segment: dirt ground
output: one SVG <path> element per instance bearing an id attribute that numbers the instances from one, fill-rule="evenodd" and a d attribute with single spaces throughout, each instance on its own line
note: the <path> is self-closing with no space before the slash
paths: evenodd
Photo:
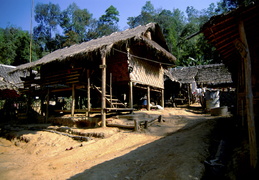
<path id="1" fill-rule="evenodd" d="M 197 110 L 198 106 L 196 105 L 191 108 L 166 108 L 162 110 L 134 112 L 137 113 L 144 113 L 162 115 L 162 122 L 156 122 L 147 129 L 143 129 L 138 132 L 130 130 L 110 127 L 90 129 L 76 129 L 79 131 L 91 131 L 102 132 L 105 134 L 104 138 L 93 138 L 90 141 L 84 142 L 74 140 L 69 137 L 62 135 L 41 130 L 27 130 L 17 129 L 15 133 L 16 138 L 10 138 L 10 141 L 4 138 L 0 138 L 0 171 L 1 179 L 28 179 L 32 180 L 51 179 L 86 179 L 95 180 L 124 179 L 128 180 L 133 179 L 202 179 L 205 169 L 204 162 L 209 155 L 210 136 L 218 119 L 207 114 L 202 114 Z"/>

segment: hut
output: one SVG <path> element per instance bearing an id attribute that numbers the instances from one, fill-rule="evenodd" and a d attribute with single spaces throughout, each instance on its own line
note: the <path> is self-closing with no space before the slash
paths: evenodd
<path id="1" fill-rule="evenodd" d="M 0 64 L 0 113 L 1 121 L 4 122 L 2 121 L 14 120 L 16 117 L 16 111 L 14 110 L 18 110 L 19 106 L 18 107 L 20 96 L 19 88 L 22 88 L 23 85 L 21 80 L 20 77 L 26 75 L 22 72 L 18 72 L 13 74 L 8 73 L 16 69 L 16 67 L 15 66 L 7 65 Z"/>
<path id="2" fill-rule="evenodd" d="M 208 42 L 213 44 L 220 55 L 224 63 L 232 74 L 233 81 L 237 88 L 237 124 L 247 128 L 249 137 L 250 153 L 250 159 L 251 167 L 254 168 L 257 166 L 257 145 L 256 130 L 258 126 L 254 119 L 258 119 L 259 95 L 259 73 L 258 69 L 259 65 L 259 43 L 258 45 L 259 37 L 259 7 L 258 3 L 247 6 L 240 7 L 228 13 L 212 17 L 208 22 L 204 24 L 201 30 Z"/>
<path id="3" fill-rule="evenodd" d="M 232 95 L 226 95 L 230 93 L 225 93 L 229 87 L 233 87 L 233 82 L 230 73 L 224 64 L 210 64 L 208 65 L 202 65 L 185 67 L 181 67 L 171 68 L 165 71 L 166 78 L 165 79 L 165 96 L 166 102 L 171 103 L 171 97 L 174 93 L 174 101 L 176 105 L 178 101 L 190 104 L 190 103 L 195 102 L 198 88 L 217 89 L 217 91 L 221 91 L 221 97 L 222 105 L 227 105 L 233 104 L 233 99 L 229 98 L 231 102 L 227 102 L 222 99 L 229 99 L 226 97 Z M 202 103 L 203 101 L 199 98 Z"/>
<path id="4" fill-rule="evenodd" d="M 100 112 L 102 119 L 102 126 L 105 126 L 106 114 L 110 112 L 116 112 L 133 111 L 133 105 L 145 94 L 147 98 L 147 109 L 150 109 L 150 102 L 152 97 L 154 98 L 161 97 L 156 101 L 163 106 L 164 83 L 163 79 L 164 69 L 169 66 L 174 66 L 176 58 L 169 52 L 164 37 L 158 24 L 151 23 L 144 26 L 140 26 L 120 32 L 116 32 L 111 35 L 61 49 L 55 51 L 34 62 L 29 63 L 18 66 L 16 71 L 21 70 L 37 68 L 40 74 L 40 78 L 36 79 L 32 76 L 23 77 L 24 85 L 24 90 L 27 94 L 31 94 L 40 98 L 42 102 L 43 114 L 48 118 L 50 106 L 50 100 L 61 97 L 70 97 L 71 103 L 70 109 L 55 109 L 55 112 L 70 112 L 72 117 L 77 112 L 83 112 L 87 114 L 94 112 Z"/>

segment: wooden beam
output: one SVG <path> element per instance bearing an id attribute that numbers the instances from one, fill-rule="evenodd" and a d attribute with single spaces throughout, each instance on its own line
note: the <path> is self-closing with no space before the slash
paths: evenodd
<path id="1" fill-rule="evenodd" d="M 254 112 L 253 99 L 252 84 L 251 65 L 251 61 L 248 43 L 247 42 L 245 30 L 244 25 L 244 23 L 241 19 L 239 22 L 239 31 L 241 42 L 243 43 L 246 53 L 240 53 L 243 58 L 244 62 L 245 80 L 246 100 L 247 122 L 248 124 L 249 144 L 250 148 L 250 163 L 252 168 L 255 169 L 255 168 L 257 164 L 257 151 L 256 134 L 254 118 Z"/>
<path id="2" fill-rule="evenodd" d="M 106 97 L 105 99 L 106 93 L 106 54 L 102 55 L 102 65 L 100 67 L 102 70 L 102 89 L 101 104 L 101 115 L 102 123 L 102 127 L 106 127 L 106 110 L 105 112 L 106 106 Z"/>

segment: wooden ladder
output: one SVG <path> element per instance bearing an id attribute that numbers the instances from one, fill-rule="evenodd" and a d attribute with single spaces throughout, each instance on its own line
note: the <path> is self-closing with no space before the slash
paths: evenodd
<path id="1" fill-rule="evenodd" d="M 123 103 L 117 98 L 112 95 L 111 95 L 106 92 L 105 95 L 106 93 L 105 97 L 106 101 L 110 106 L 112 108 L 126 108 L 126 105 Z M 98 86 L 93 85 L 94 89 L 95 89 L 101 94 L 102 94 L 102 90 L 101 87 L 96 87 Z"/>

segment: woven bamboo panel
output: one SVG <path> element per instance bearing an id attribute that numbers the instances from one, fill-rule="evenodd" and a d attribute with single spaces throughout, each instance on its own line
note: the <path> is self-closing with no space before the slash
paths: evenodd
<path id="1" fill-rule="evenodd" d="M 130 65 L 133 69 L 131 73 L 130 74 L 130 80 L 134 82 L 142 83 L 143 84 L 152 86 L 160 88 L 164 88 L 163 73 L 163 69 L 161 65 L 159 64 L 146 61 L 137 59 L 136 58 L 132 58 L 129 63 L 129 67 Z"/>

